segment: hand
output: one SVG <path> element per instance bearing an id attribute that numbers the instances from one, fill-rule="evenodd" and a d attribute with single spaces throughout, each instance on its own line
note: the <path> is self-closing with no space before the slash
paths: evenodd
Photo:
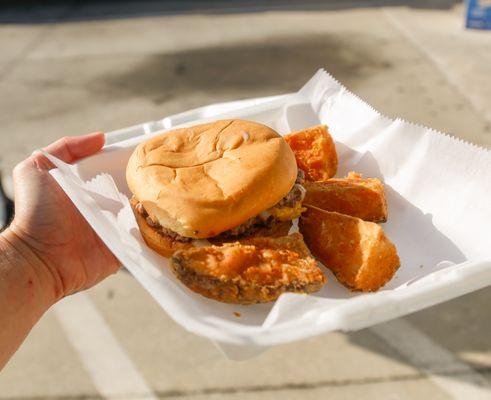
<path id="1" fill-rule="evenodd" d="M 19 250 L 27 254 L 22 254 L 25 258 L 36 264 L 35 268 L 46 269 L 52 277 L 54 302 L 68 295 L 92 286 L 119 269 L 119 262 L 102 242 L 49 173 L 53 166 L 39 151 L 29 157 L 14 168 L 15 212 L 14 220 L 5 234 L 8 240 Z M 83 136 L 63 138 L 45 148 L 47 152 L 68 163 L 74 162 L 84 157 L 92 155 L 101 149 L 104 143 L 104 136 L 101 132 Z"/>

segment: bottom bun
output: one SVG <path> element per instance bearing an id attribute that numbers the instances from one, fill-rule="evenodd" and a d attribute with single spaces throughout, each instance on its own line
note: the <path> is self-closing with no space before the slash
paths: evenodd
<path id="1" fill-rule="evenodd" d="M 167 235 L 159 233 L 156 229 L 152 227 L 147 223 L 145 218 L 138 212 L 135 209 L 136 202 L 132 199 L 131 204 L 136 220 L 142 236 L 146 244 L 152 249 L 161 255 L 168 258 L 172 256 L 175 251 L 188 249 L 194 247 L 192 242 L 181 242 L 174 239 Z"/>
<path id="2" fill-rule="evenodd" d="M 164 257 L 170 258 L 176 251 L 189 249 L 195 247 L 192 241 L 188 242 L 183 242 L 176 240 L 169 236 L 161 233 L 147 223 L 146 219 L 135 209 L 137 202 L 133 197 L 130 201 L 136 220 L 142 236 L 146 244 L 152 249 Z M 253 237 L 278 237 L 287 236 L 292 225 L 291 221 L 277 222 L 270 227 L 259 228 L 253 235 L 243 237 L 236 239 L 229 239 L 223 240 L 211 238 L 207 239 L 211 244 L 220 244 L 238 242 L 242 240 L 247 240 Z"/>

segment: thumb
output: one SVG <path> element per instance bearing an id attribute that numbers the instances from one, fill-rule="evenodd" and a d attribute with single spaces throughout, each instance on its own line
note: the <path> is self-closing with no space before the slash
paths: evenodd
<path id="1" fill-rule="evenodd" d="M 68 137 L 64 137 L 51 144 L 44 148 L 45 151 L 67 163 L 72 163 L 80 159 L 96 153 L 102 148 L 105 142 L 105 138 L 103 132 L 96 132 L 89 134 L 80 136 Z"/>

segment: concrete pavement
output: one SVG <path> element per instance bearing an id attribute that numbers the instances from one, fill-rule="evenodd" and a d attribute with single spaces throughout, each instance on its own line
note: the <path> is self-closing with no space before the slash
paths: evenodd
<path id="1" fill-rule="evenodd" d="M 241 1 L 238 11 L 194 1 L 194 8 L 186 12 L 176 3 L 168 2 L 168 9 L 154 2 L 130 2 L 81 5 L 69 2 L 45 8 L 9 8 L 0 13 L 0 111 L 0 161 L 2 171 L 7 171 L 33 150 L 63 135 L 120 128 L 214 102 L 295 91 L 320 67 L 324 67 L 347 86 L 385 114 L 434 127 L 481 145 L 491 146 L 489 75 L 490 33 L 463 31 L 462 7 L 447 1 L 429 2 L 430 8 L 401 7 L 398 2 L 387 2 L 386 7 L 375 7 L 369 2 L 313 2 L 301 7 L 278 1 L 265 2 L 269 7 L 250 1 Z M 0 399 L 87 399 L 110 398 L 222 399 L 323 398 L 342 399 L 491 398 L 491 346 L 490 289 L 485 289 L 393 322 L 352 333 L 333 333 L 273 349 L 255 359 L 239 363 L 225 360 L 211 343 L 184 331 L 166 316 L 141 287 L 127 274 L 119 273 L 78 299 L 74 296 L 64 305 L 48 312 L 0 376 Z M 82 339 L 97 334 L 97 342 Z M 114 370 L 103 366 L 113 361 Z"/>

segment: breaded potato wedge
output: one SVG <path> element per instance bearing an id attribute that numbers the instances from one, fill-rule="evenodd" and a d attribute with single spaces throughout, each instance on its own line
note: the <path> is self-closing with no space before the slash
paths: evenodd
<path id="1" fill-rule="evenodd" d="M 381 227 L 375 223 L 366 221 L 353 217 L 334 212 L 325 211 L 314 207 L 308 206 L 299 223 L 300 232 L 304 235 L 305 241 L 312 253 L 328 268 L 332 271 L 341 283 L 353 290 L 366 291 L 376 291 L 391 279 L 401 264 L 395 247 L 385 235 Z"/>
<path id="2" fill-rule="evenodd" d="M 274 224 L 270 227 L 261 228 L 255 233 L 255 237 L 278 237 L 287 236 L 292 226 L 292 220 L 286 221 L 281 221 Z"/>
<path id="3" fill-rule="evenodd" d="M 296 233 L 289 236 L 278 238 L 252 238 L 241 242 L 230 243 L 219 246 L 211 246 L 195 248 L 176 252 L 171 259 L 171 268 L 179 280 L 192 290 L 206 297 L 227 303 L 250 304 L 274 301 L 283 293 L 288 292 L 309 293 L 317 291 L 324 285 L 326 279 L 317 263 L 311 256 L 300 234 Z"/>
<path id="4" fill-rule="evenodd" d="M 260 227 L 255 230 L 249 235 L 242 235 L 236 238 L 223 238 L 219 236 L 207 239 L 211 244 L 216 245 L 221 245 L 225 243 L 235 242 L 237 241 L 242 242 L 246 241 L 251 238 L 260 237 L 271 237 L 276 238 L 284 236 L 287 236 L 293 224 L 292 221 L 282 221 L 275 223 L 271 226 Z"/>
<path id="5" fill-rule="evenodd" d="M 284 137 L 294 152 L 298 167 L 304 171 L 306 180 L 315 181 L 319 181 L 326 180 L 333 177 L 336 173 L 338 164 L 338 159 L 334 142 L 325 125 L 319 125 L 289 134 Z"/>
<path id="6" fill-rule="evenodd" d="M 329 211 L 345 214 L 362 219 L 366 221 L 379 222 L 386 222 L 388 214 L 386 201 L 383 184 L 379 179 L 373 178 L 362 178 L 360 174 L 351 173 L 345 178 L 335 178 L 320 182 L 305 182 L 306 195 L 304 200 L 304 204 L 314 206 Z"/>
<path id="7" fill-rule="evenodd" d="M 304 258 L 311 257 L 310 252 L 303 239 L 303 236 L 297 232 L 290 235 L 285 235 L 281 237 L 268 237 L 260 236 L 245 238 L 239 241 L 241 244 L 248 245 L 253 245 L 261 249 L 265 249 L 286 250 L 291 251 L 297 253 L 300 257 Z"/>

